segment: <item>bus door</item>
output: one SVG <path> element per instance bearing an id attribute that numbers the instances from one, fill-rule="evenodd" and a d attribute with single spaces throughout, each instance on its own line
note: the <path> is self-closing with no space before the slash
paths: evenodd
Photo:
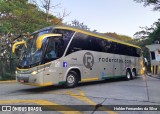
<path id="1" fill-rule="evenodd" d="M 46 45 L 47 43 L 46 48 L 43 61 L 45 63 L 44 68 L 44 75 L 43 73 L 44 77 L 44 83 L 50 82 L 54 82 L 54 83 L 58 82 L 58 76 L 56 76 L 56 75 L 58 71 L 59 70 L 56 70 L 54 66 L 56 66 L 54 62 L 59 58 L 59 49 L 60 43 L 58 39 L 54 38 L 49 38 L 51 39 L 47 39 L 46 43 Z"/>
<path id="2" fill-rule="evenodd" d="M 113 71 L 114 69 L 114 76 L 117 77 L 115 76 L 119 77 L 117 76 L 122 76 L 122 67 L 124 66 L 123 63 L 123 59 L 122 55 L 118 55 L 116 54 L 115 53 L 114 58 L 112 61 L 114 64 Z"/>

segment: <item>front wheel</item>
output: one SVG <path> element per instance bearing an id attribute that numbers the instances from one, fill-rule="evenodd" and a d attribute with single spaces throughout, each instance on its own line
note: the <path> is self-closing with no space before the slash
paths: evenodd
<path id="1" fill-rule="evenodd" d="M 128 71 L 127 69 L 126 74 L 126 80 L 130 80 L 132 77 L 132 75 L 129 69 Z"/>
<path id="2" fill-rule="evenodd" d="M 71 71 L 67 74 L 66 83 L 66 87 L 71 88 L 75 87 L 78 83 L 78 77 L 77 79 L 78 75 L 76 72 L 72 71 Z"/>

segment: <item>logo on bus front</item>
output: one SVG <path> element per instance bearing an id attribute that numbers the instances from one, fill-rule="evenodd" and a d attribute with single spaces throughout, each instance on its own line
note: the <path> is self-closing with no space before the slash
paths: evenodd
<path id="1" fill-rule="evenodd" d="M 88 68 L 92 68 L 92 67 L 94 64 L 94 58 L 92 54 L 93 53 L 88 52 L 84 54 L 83 61 L 85 67 Z"/>

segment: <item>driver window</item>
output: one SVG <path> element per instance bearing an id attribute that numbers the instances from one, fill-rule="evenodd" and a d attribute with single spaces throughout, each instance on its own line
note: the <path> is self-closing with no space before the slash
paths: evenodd
<path id="1" fill-rule="evenodd" d="M 46 50 L 45 59 L 45 60 L 49 61 L 53 60 L 57 58 L 57 53 L 58 49 L 57 51 L 58 43 L 59 42 L 55 42 L 52 38 L 48 40 L 48 45 Z"/>

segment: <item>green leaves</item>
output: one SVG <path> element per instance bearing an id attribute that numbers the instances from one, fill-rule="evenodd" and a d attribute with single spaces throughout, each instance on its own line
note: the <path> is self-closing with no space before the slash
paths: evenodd
<path id="1" fill-rule="evenodd" d="M 155 10 L 160 10 L 160 1 L 158 0 L 133 0 L 138 3 L 143 3 L 143 4 L 145 7 L 151 5 L 155 6 L 153 8 L 153 10 L 157 11 Z"/>
<path id="2" fill-rule="evenodd" d="M 27 0 L 1 0 L 0 3 L 0 24 L 0 33 L 2 33 L 10 31 L 10 32 L 18 34 L 23 33 L 30 32 L 30 33 L 36 30 L 44 27 L 53 25 L 54 24 L 50 22 L 46 22 L 45 15 L 45 13 L 43 11 L 39 10 L 37 6 L 33 4 L 28 3 Z M 54 19 L 55 17 L 56 16 L 50 15 L 49 19 Z"/>

